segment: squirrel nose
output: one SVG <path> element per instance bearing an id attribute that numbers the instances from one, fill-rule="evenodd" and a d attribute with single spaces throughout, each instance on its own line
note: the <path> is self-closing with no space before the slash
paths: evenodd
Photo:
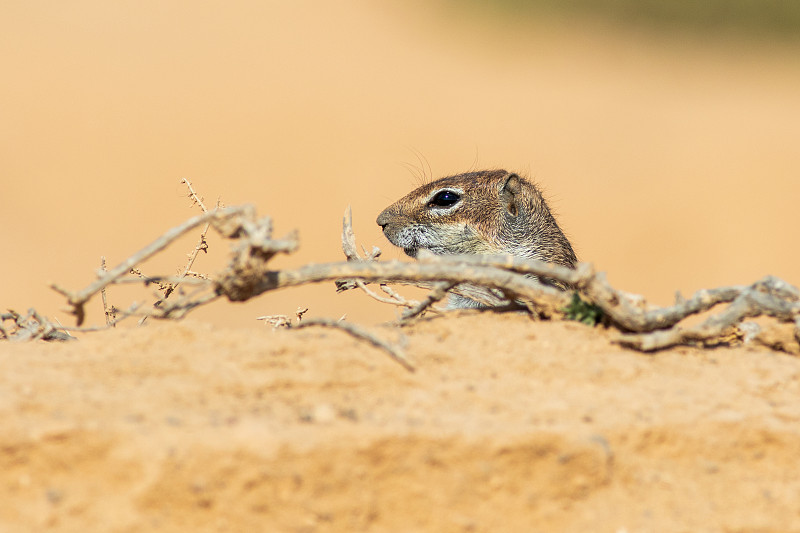
<path id="1" fill-rule="evenodd" d="M 389 215 L 386 211 L 382 211 L 379 215 L 376 220 L 376 222 L 383 230 L 389 223 Z"/>

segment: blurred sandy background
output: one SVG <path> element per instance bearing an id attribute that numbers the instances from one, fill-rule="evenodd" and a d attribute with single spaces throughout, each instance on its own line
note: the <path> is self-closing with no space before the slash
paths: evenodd
<path id="1" fill-rule="evenodd" d="M 210 204 L 219 196 L 228 205 L 250 202 L 275 218 L 278 235 L 298 228 L 302 250 L 278 263 L 285 266 L 340 260 L 339 234 L 342 211 L 352 203 L 358 240 L 383 247 L 386 258 L 400 258 L 373 223 L 378 211 L 419 184 L 419 174 L 436 177 L 477 167 L 500 167 L 525 173 L 542 185 L 581 258 L 608 272 L 613 284 L 664 304 L 675 292 L 750 281 L 771 273 L 800 284 L 800 248 L 796 245 L 800 175 L 800 47 L 788 31 L 776 37 L 766 30 L 723 31 L 597 18 L 591 13 L 483 9 L 478 4 L 351 2 L 5 2 L 0 9 L 0 207 L 0 307 L 21 310 L 31 307 L 69 323 L 61 298 L 46 287 L 51 280 L 76 289 L 89 284 L 103 254 L 113 266 L 168 228 L 195 214 L 179 180 L 188 177 Z M 393 312 L 359 294 L 338 295 L 329 284 L 267 295 L 245 305 L 216 304 L 193 315 L 222 324 L 255 327 L 258 314 L 292 313 L 297 306 L 311 307 L 310 316 L 348 316 L 355 320 L 376 321 L 390 318 Z M 194 235 L 147 267 L 149 273 L 174 272 L 193 245 Z M 214 272 L 225 258 L 227 246 L 212 239 L 210 256 L 200 258 L 195 270 Z M 109 295 L 116 306 L 126 306 L 134 296 L 118 289 Z M 89 322 L 102 320 L 99 300 Z"/>

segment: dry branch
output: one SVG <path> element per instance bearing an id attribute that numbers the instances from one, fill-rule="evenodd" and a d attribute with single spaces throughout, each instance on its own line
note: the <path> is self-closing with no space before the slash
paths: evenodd
<path id="1" fill-rule="evenodd" d="M 189 253 L 187 262 L 179 276 L 179 281 L 171 282 L 164 292 L 164 299 L 168 298 L 172 292 L 176 289 L 186 276 L 190 275 L 192 267 L 200 251 L 207 253 L 208 249 L 207 236 L 211 223 L 207 221 L 198 241 L 193 250 Z M 201 209 L 203 213 L 208 213 L 208 210 L 203 202 L 202 198 L 198 196 L 191 183 L 188 179 L 184 178 L 181 182 L 185 184 L 189 190 L 189 195 L 192 199 Z M 218 198 L 215 209 L 221 209 L 220 201 Z"/>
<path id="2" fill-rule="evenodd" d="M 401 318 L 405 321 L 418 316 L 434 304 L 447 297 L 447 292 L 457 284 L 450 282 L 440 282 L 435 285 L 433 289 L 424 300 L 423 300 L 403 313 Z"/>
<path id="3" fill-rule="evenodd" d="M 295 328 L 316 327 L 325 327 L 339 329 L 358 339 L 366 341 L 388 353 L 390 357 L 401 365 L 407 370 L 411 372 L 415 372 L 415 367 L 408 360 L 399 348 L 393 346 L 368 332 L 362 328 L 351 323 L 328 319 L 309 319 L 295 326 Z"/>
<path id="4" fill-rule="evenodd" d="M 126 274 L 136 265 L 148 259 L 165 248 L 171 243 L 185 233 L 204 223 L 209 222 L 222 226 L 224 222 L 238 215 L 243 216 L 254 212 L 252 206 L 242 206 L 219 210 L 194 217 L 179 225 L 169 230 L 150 244 L 128 258 L 118 265 L 101 276 L 85 288 L 76 292 L 69 291 L 54 284 L 50 286 L 65 296 L 77 320 L 77 324 L 81 325 L 85 318 L 84 306 L 92 296 L 122 276 Z"/>
<path id="5" fill-rule="evenodd" d="M 770 316 L 785 322 L 796 322 L 796 336 L 800 335 L 800 328 L 797 327 L 800 320 L 800 305 L 796 289 L 773 277 L 769 277 L 740 290 L 729 307 L 719 314 L 710 317 L 698 325 L 685 329 L 679 327 L 640 334 L 623 335 L 617 340 L 620 344 L 643 351 L 652 351 L 681 344 L 702 343 L 711 343 L 724 336 L 739 325 L 744 319 L 760 316 Z"/>
<path id="6" fill-rule="evenodd" d="M 109 326 L 111 325 L 115 318 L 113 308 L 109 308 L 107 300 L 107 296 L 105 286 L 101 291 L 101 295 L 106 325 Z M 103 273 L 107 272 L 106 265 L 106 261 L 105 256 L 101 256 L 101 272 Z"/>
<path id="7" fill-rule="evenodd" d="M 177 278 L 167 281 L 163 277 L 160 281 L 156 281 L 163 296 L 157 298 L 153 305 L 156 309 L 163 304 L 178 287 L 182 283 L 184 283 L 187 276 L 199 277 L 208 279 L 206 276 L 194 273 L 191 269 L 200 251 L 208 254 L 208 244 L 206 238 L 212 223 L 207 222 L 204 228 L 201 232 L 198 242 L 193 249 L 187 256 L 187 262 L 181 270 Z M 187 186 L 189 192 L 188 196 L 192 199 L 193 205 L 197 205 L 204 214 L 209 212 L 203 201 L 203 198 L 199 196 L 188 179 L 185 178 L 180 181 Z M 148 278 L 137 269 L 132 269 L 131 272 L 140 276 L 144 279 Z M 138 325 L 143 325 L 149 316 L 145 315 L 139 320 Z M 215 209 L 220 209 L 222 205 L 219 198 L 216 203 Z"/>
<path id="8" fill-rule="evenodd" d="M 73 292 L 53 286 L 66 296 L 79 325 L 84 321 L 84 305 L 92 296 L 110 284 L 131 282 L 128 272 L 138 264 L 159 252 L 184 233 L 205 224 L 201 244 L 209 227 L 234 242 L 231 260 L 224 271 L 210 279 L 186 278 L 188 266 L 178 278 L 166 276 L 143 277 L 142 283 L 191 283 L 197 290 L 161 304 L 150 312 L 136 314 L 161 318 L 177 318 L 220 297 L 233 301 L 244 301 L 267 292 L 312 283 L 335 281 L 339 289 L 360 288 L 379 301 L 408 308 L 403 319 L 416 316 L 451 293 L 464 295 L 492 306 L 512 305 L 545 318 L 562 316 L 575 292 L 602 311 L 605 323 L 623 333 L 619 340 L 622 345 L 646 351 L 687 343 L 713 344 L 724 338 L 746 318 L 763 315 L 794 324 L 797 338 L 800 342 L 800 290 L 777 278 L 768 277 L 748 286 L 735 286 L 699 291 L 689 299 L 679 299 L 674 305 L 661 308 L 648 306 L 642 298 L 612 288 L 603 273 L 595 272 L 590 264 L 580 264 L 575 269 L 509 256 L 420 256 L 418 262 L 376 261 L 381 250 L 359 253 L 352 227 L 352 217 L 349 207 L 343 219 L 342 246 L 347 261 L 306 265 L 295 269 L 277 270 L 269 269 L 269 261 L 276 253 L 291 253 L 299 246 L 294 234 L 282 239 L 272 239 L 272 220 L 268 217 L 258 218 L 251 205 L 213 210 L 193 218 L 172 229 L 110 271 L 99 274 L 98 279 L 82 290 Z M 422 302 L 409 301 L 390 289 L 386 283 L 410 284 L 432 289 Z M 685 318 L 728 303 L 724 311 L 693 327 L 681 328 L 680 324 Z M 337 327 L 357 336 L 364 332 L 356 326 L 332 321 L 310 321 L 302 324 Z M 390 298 L 385 298 L 367 288 L 366 283 L 377 283 Z M 204 207 L 189 183 L 192 198 Z M 388 351 L 378 338 L 370 341 Z M 8 332 L 0 327 L 0 335 L 10 338 Z M 560 290 L 552 285 L 570 287 L 569 291 Z"/>
<path id="9" fill-rule="evenodd" d="M 42 316 L 34 309 L 30 309 L 26 315 L 22 315 L 10 309 L 7 313 L 0 314 L 0 333 L 4 339 L 14 342 L 20 342 L 34 340 L 70 340 L 74 338 L 64 331 L 58 331 L 65 329 L 57 326 Z M 7 321 L 13 321 L 13 328 L 7 329 L 3 323 Z"/>
<path id="10" fill-rule="evenodd" d="M 292 270 L 262 271 L 263 276 L 251 283 L 244 284 L 237 276 L 223 276 L 216 281 L 216 292 L 234 301 L 243 301 L 268 291 L 327 281 L 333 281 L 345 278 L 357 278 L 364 281 L 379 282 L 399 280 L 409 281 L 446 282 L 457 284 L 465 283 L 501 290 L 514 298 L 535 302 L 538 311 L 544 316 L 553 316 L 568 303 L 569 295 L 523 275 L 493 267 L 481 267 L 458 262 L 444 261 L 437 263 L 406 263 L 397 261 L 385 262 L 352 261 L 336 263 L 312 264 Z"/>

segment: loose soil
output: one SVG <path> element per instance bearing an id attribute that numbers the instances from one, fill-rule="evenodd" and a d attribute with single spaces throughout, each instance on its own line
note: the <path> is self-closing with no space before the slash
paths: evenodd
<path id="1" fill-rule="evenodd" d="M 610 332 L 568 322 L 536 322 L 519 315 L 470 314 L 424 321 L 402 330 L 378 326 L 373 332 L 405 344 L 418 369 L 411 374 L 375 348 L 332 330 L 226 330 L 191 321 L 100 333 L 67 344 L 0 344 L 0 520 L 2 531 L 605 531 L 800 531 L 800 359 L 761 348 L 675 349 L 648 356 L 617 348 Z"/>

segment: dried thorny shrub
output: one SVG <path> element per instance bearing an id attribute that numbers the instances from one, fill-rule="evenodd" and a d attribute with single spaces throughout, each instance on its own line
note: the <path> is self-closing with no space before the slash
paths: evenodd
<path id="1" fill-rule="evenodd" d="M 257 216 L 253 206 L 219 207 L 208 211 L 187 182 L 192 195 L 205 211 L 170 230 L 114 268 L 100 271 L 96 280 L 78 292 L 52 286 L 66 298 L 79 327 L 72 328 L 56 326 L 34 312 L 21 322 L 19 316 L 3 315 L 3 323 L 14 320 L 13 328 L 0 327 L 0 337 L 13 340 L 62 338 L 52 332 L 81 329 L 88 300 L 111 285 L 124 283 L 161 284 L 165 295 L 158 305 L 144 310 L 136 303 L 124 310 L 116 309 L 116 322 L 132 316 L 171 319 L 181 318 L 192 310 L 223 297 L 231 301 L 245 301 L 270 291 L 310 283 L 335 282 L 338 290 L 359 289 L 379 301 L 404 308 L 401 324 L 429 311 L 446 312 L 433 306 L 454 292 L 485 303 L 488 312 L 513 308 L 543 319 L 568 318 L 592 325 L 600 322 L 621 332 L 615 342 L 636 350 L 651 351 L 683 344 L 706 346 L 736 342 L 757 337 L 756 325 L 746 319 L 763 315 L 794 327 L 794 343 L 800 343 L 800 290 L 771 275 L 752 284 L 697 291 L 693 296 L 666 307 L 649 306 L 642 297 L 619 291 L 609 284 L 604 273 L 594 271 L 592 265 L 583 262 L 574 269 L 511 256 L 434 256 L 422 253 L 417 262 L 379 261 L 380 249 L 359 254 L 348 208 L 343 221 L 342 246 L 347 261 L 305 265 L 295 269 L 273 269 L 269 264 L 274 255 L 293 252 L 299 247 L 294 233 L 281 239 L 273 239 L 271 218 Z M 227 268 L 215 276 L 190 276 L 191 261 L 179 276 L 131 276 L 132 269 L 173 243 L 178 237 L 199 227 L 205 227 L 195 251 L 207 250 L 205 235 L 210 228 L 234 243 Z M 311 325 L 337 327 L 381 347 L 407 368 L 412 367 L 397 350 L 357 326 L 341 321 L 303 321 L 302 328 Z M 412 285 L 429 289 L 429 295 L 421 301 L 408 300 L 390 288 L 389 284 Z M 682 327 L 685 318 L 720 307 L 724 308 L 696 325 Z M 539 279 L 555 280 L 572 289 L 566 292 L 541 283 Z M 167 300 L 178 284 L 190 285 L 193 290 Z M 369 288 L 375 284 L 385 296 Z"/>

